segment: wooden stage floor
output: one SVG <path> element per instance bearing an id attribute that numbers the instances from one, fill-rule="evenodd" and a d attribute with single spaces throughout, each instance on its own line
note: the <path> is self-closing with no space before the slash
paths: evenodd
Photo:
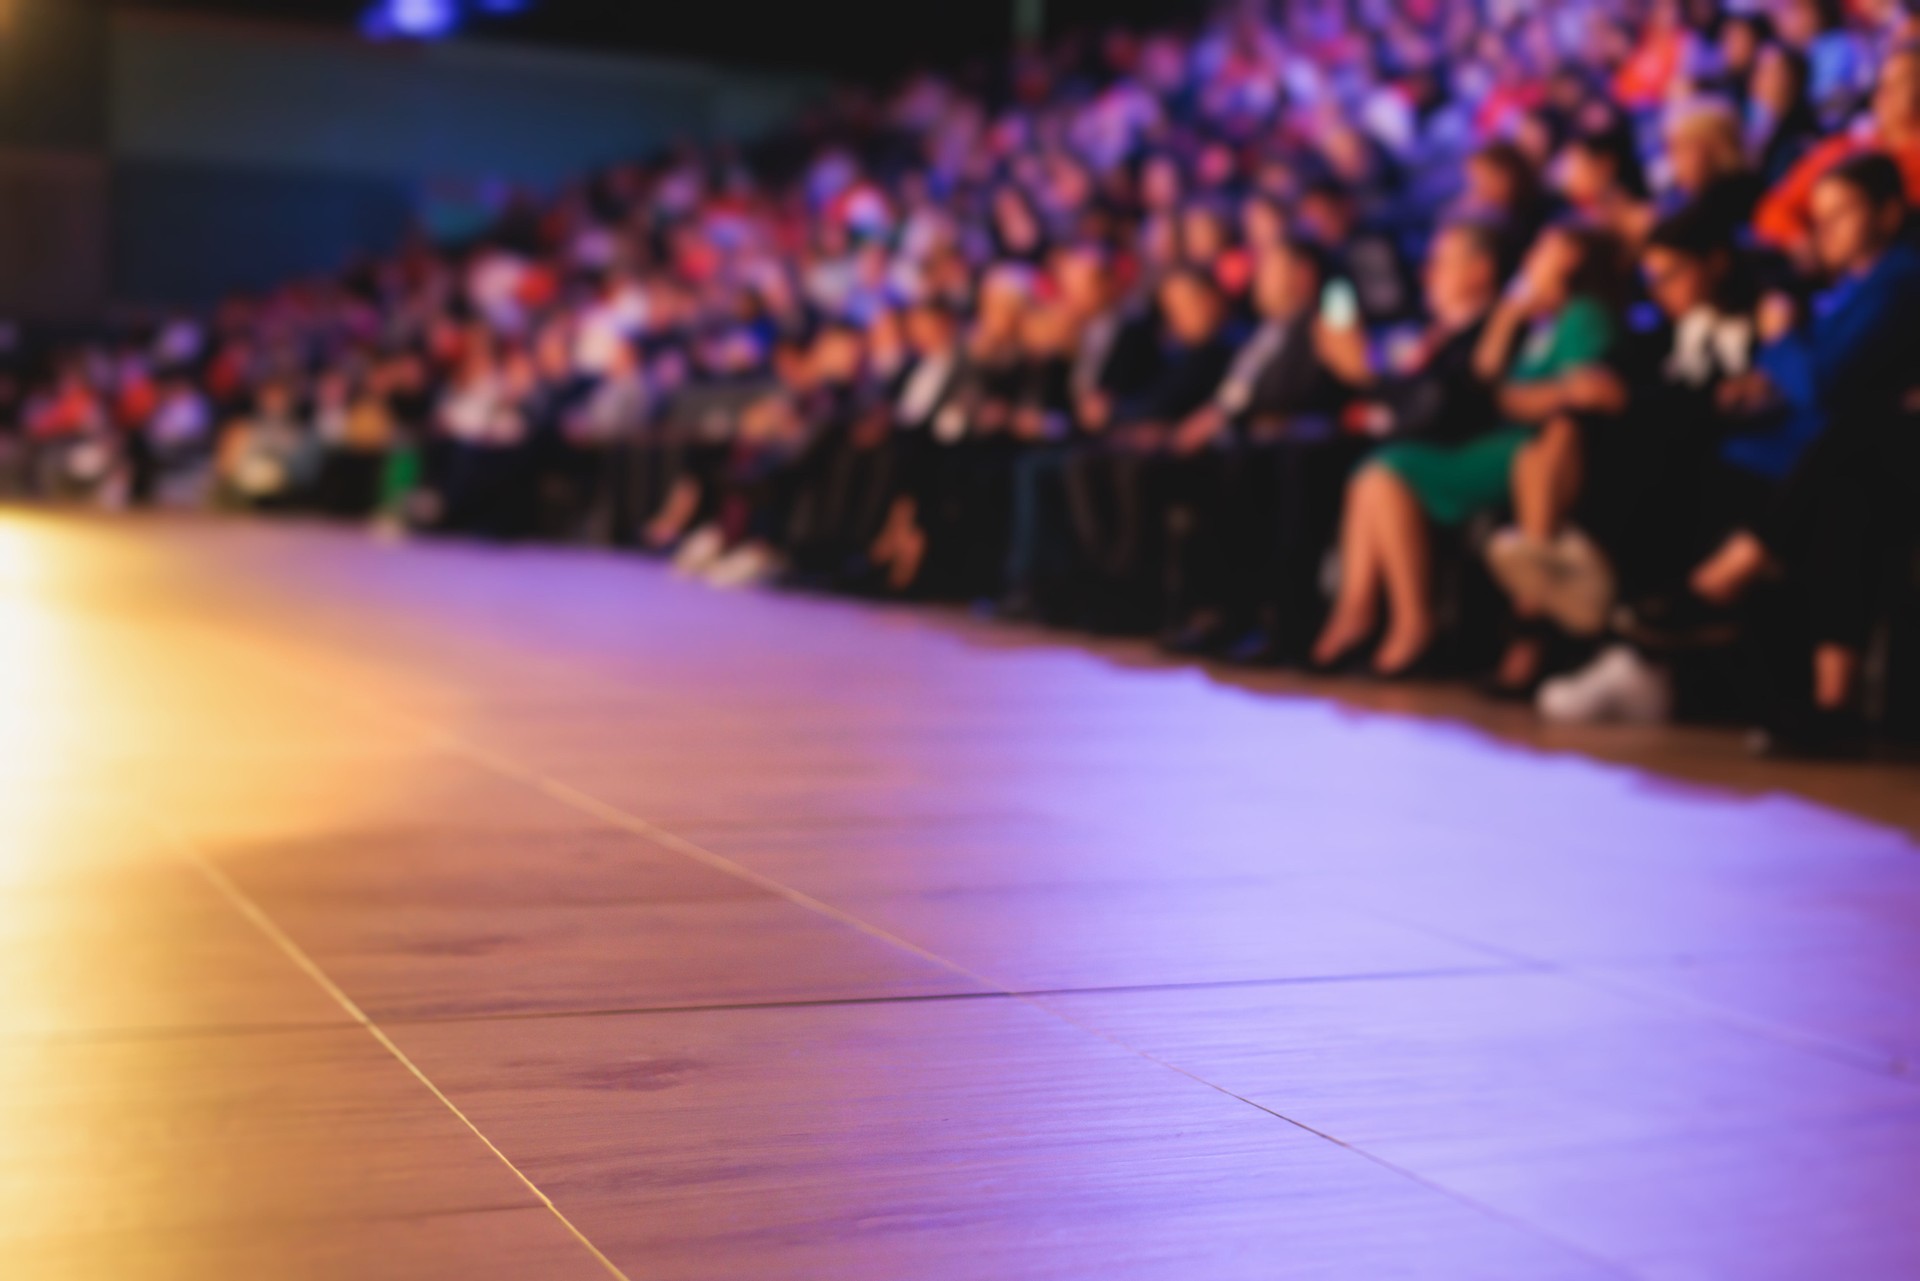
<path id="1" fill-rule="evenodd" d="M 1317 686 L 1158 664 L 1139 645 L 1092 646 L 946 615 L 694 588 L 641 561 L 592 553 L 373 543 L 355 532 L 217 522 L 86 519 L 9 511 L 0 513 L 0 1269 L 8 1281 L 461 1278 L 1093 1278 L 1884 1279 L 1920 1277 L 1920 772 L 1897 766 L 1791 768 L 1745 762 L 1731 734 L 1635 731 L 1550 736 L 1453 691 Z"/>

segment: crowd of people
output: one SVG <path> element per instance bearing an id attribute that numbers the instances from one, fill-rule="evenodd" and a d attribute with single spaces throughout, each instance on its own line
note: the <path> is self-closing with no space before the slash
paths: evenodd
<path id="1" fill-rule="evenodd" d="M 385 257 L 0 373 L 6 484 L 39 496 L 367 515 L 389 529 L 584 540 L 644 548 L 709 581 L 967 601 L 1065 626 L 1150 633 L 1175 652 L 1402 678 L 1457 673 L 1564 722 L 1739 715 L 1765 725 L 1773 750 L 1842 754 L 1863 742 L 1862 673 L 1869 646 L 1911 567 L 1920 462 L 1920 253 L 1908 219 L 1920 181 L 1920 24 L 1896 0 L 1279 0 L 1228 4 L 1187 31 L 1083 33 L 961 75 L 918 75 L 885 93 L 847 90 L 784 136 L 747 148 L 690 149 L 606 170 L 546 199 L 518 198 L 484 238 L 454 246 L 415 240 Z"/>

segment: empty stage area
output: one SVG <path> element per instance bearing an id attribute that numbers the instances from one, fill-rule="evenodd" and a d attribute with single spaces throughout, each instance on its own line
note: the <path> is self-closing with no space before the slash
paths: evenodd
<path id="1" fill-rule="evenodd" d="M 0 511 L 0 1277 L 76 1278 L 1171 1278 L 1908 1278 L 1920 1274 L 1920 781 L 1908 767 L 1750 764 L 1725 733 L 1627 731 L 1553 737 L 1447 689 L 1371 689 L 1223 675 L 951 615 L 702 589 L 630 557 L 372 541 L 352 531 L 220 522 L 85 519 Z"/>

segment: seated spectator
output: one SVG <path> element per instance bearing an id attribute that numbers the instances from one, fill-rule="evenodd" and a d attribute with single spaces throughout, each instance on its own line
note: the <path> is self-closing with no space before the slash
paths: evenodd
<path id="1" fill-rule="evenodd" d="M 1389 677 L 1413 671 L 1432 645 L 1435 631 L 1430 578 L 1430 525 L 1459 525 L 1477 508 L 1501 501 L 1512 454 L 1524 436 L 1499 427 L 1492 382 L 1478 357 L 1500 288 L 1498 231 L 1458 222 L 1436 236 L 1425 272 L 1426 327 L 1373 381 L 1354 419 L 1365 431 L 1397 441 L 1377 452 L 1349 483 L 1340 533 L 1340 584 L 1334 607 L 1311 651 L 1314 664 L 1327 669 L 1344 662 L 1375 636 L 1383 594 L 1388 606 L 1387 628 L 1372 662 L 1375 672 Z"/>
<path id="2" fill-rule="evenodd" d="M 1776 712 L 1776 745 L 1786 750 L 1839 751 L 1857 746 L 1860 670 L 1881 558 L 1899 542 L 1886 539 L 1887 524 L 1911 504 L 1914 432 L 1903 414 L 1917 375 L 1909 351 L 1920 313 L 1920 252 L 1901 239 L 1909 211 L 1904 174 L 1888 156 L 1869 154 L 1844 160 L 1820 179 L 1810 194 L 1814 252 L 1832 285 L 1797 322 L 1790 301 L 1777 295 L 1764 300 L 1758 323 L 1763 344 L 1753 369 L 1723 386 L 1719 400 L 1728 412 L 1765 415 L 1769 425 L 1731 437 L 1721 451 L 1722 464 L 1772 484 L 1749 485 L 1730 534 L 1689 575 L 1687 594 L 1672 606 L 1643 609 L 1634 621 L 1640 634 L 1661 642 L 1714 622 L 1774 575 L 1784 574 L 1804 592 L 1808 634 L 1813 642 L 1811 698 Z"/>
<path id="3" fill-rule="evenodd" d="M 1307 241 L 1292 239 L 1267 252 L 1256 268 L 1255 298 L 1261 325 L 1241 347 L 1212 398 L 1178 424 L 1156 486 L 1180 533 L 1169 568 L 1174 628 L 1162 641 L 1176 652 L 1210 652 L 1231 641 L 1235 656 L 1251 662 L 1289 657 L 1297 650 L 1313 610 L 1317 572 L 1334 524 L 1333 500 L 1359 452 L 1337 429 L 1352 381 L 1364 378 L 1367 358 L 1358 294 L 1345 278 L 1329 278 L 1324 253 Z"/>
<path id="4" fill-rule="evenodd" d="M 299 405 L 293 388 L 285 382 L 268 382 L 260 390 L 252 413 L 228 425 L 222 432 L 216 463 L 216 476 L 222 498 L 230 504 L 261 510 L 282 510 L 297 504 L 317 475 L 319 456 L 317 443 L 299 415 Z"/>
<path id="5" fill-rule="evenodd" d="M 1757 238 L 1806 262 L 1814 261 L 1811 193 L 1828 171 L 1845 158 L 1875 150 L 1890 156 L 1902 173 L 1908 200 L 1920 199 L 1920 47 L 1902 45 L 1887 56 L 1872 95 L 1869 114 L 1854 127 L 1836 134 L 1809 150 L 1760 202 L 1753 219 Z"/>

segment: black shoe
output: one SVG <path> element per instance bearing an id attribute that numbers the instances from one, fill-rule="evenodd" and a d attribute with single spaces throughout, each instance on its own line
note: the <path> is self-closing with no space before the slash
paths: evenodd
<path id="1" fill-rule="evenodd" d="M 1031 595 L 1023 591 L 1016 590 L 1001 598 L 993 607 L 994 617 L 999 621 L 1017 623 L 1039 621 L 1040 613 L 1037 603 Z"/>
<path id="2" fill-rule="evenodd" d="M 1207 657 L 1217 652 L 1228 637 L 1225 627 L 1218 619 L 1202 617 L 1162 633 L 1157 639 L 1158 647 L 1167 654 L 1185 657 Z"/>
<path id="3" fill-rule="evenodd" d="M 1691 592 L 1683 592 L 1676 595 L 1650 598 L 1616 610 L 1612 621 L 1615 631 L 1624 638 L 1649 649 L 1667 651 L 1723 648 L 1738 639 L 1740 629 L 1738 617 L 1730 608 L 1714 604 Z"/>
<path id="4" fill-rule="evenodd" d="M 1286 665 L 1291 656 L 1278 635 L 1268 628 L 1258 627 L 1245 632 L 1221 647 L 1220 656 L 1229 663 L 1244 666 L 1269 667 Z"/>
<path id="5" fill-rule="evenodd" d="M 1865 720 L 1855 712 L 1805 708 L 1778 719 L 1753 733 L 1748 745 L 1754 755 L 1770 759 L 1795 760 L 1857 760 L 1867 755 L 1868 738 Z"/>
<path id="6" fill-rule="evenodd" d="M 1426 647 L 1411 661 L 1394 670 L 1384 672 L 1369 666 L 1368 672 L 1375 680 L 1387 683 L 1420 682 L 1434 680 L 1442 674 L 1439 659 L 1439 646 L 1437 641 L 1430 641 Z"/>

